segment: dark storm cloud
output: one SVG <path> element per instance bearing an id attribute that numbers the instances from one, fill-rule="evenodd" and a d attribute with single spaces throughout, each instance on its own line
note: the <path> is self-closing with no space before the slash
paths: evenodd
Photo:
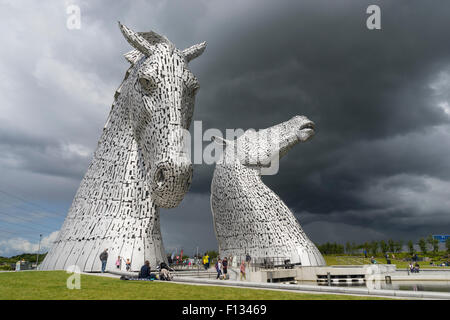
<path id="1" fill-rule="evenodd" d="M 305 223 L 319 220 L 361 226 L 366 226 L 387 232 L 387 236 L 395 236 L 400 228 L 409 228 L 411 237 L 417 237 L 418 233 L 443 232 L 450 227 L 447 216 L 449 206 L 443 195 L 432 200 L 442 206 L 424 213 L 431 217 L 419 219 L 413 218 L 418 212 L 416 207 L 398 208 L 395 204 L 401 199 L 395 199 L 390 203 L 369 203 L 366 196 L 372 185 L 400 174 L 411 175 L 407 188 L 414 189 L 424 176 L 445 180 L 449 178 L 448 114 L 437 106 L 436 93 L 431 85 L 441 71 L 446 69 L 450 63 L 450 47 L 445 30 L 447 25 L 449 4 L 444 2 L 431 6 L 417 1 L 405 7 L 402 3 L 378 2 L 382 9 L 382 31 L 369 31 L 365 26 L 365 8 L 374 2 L 354 1 L 327 2 L 316 1 L 291 3 L 249 13 L 248 19 L 229 22 L 229 36 L 214 42 L 220 46 L 207 52 L 214 56 L 214 66 L 207 65 L 206 79 L 198 109 L 206 104 L 209 111 L 200 111 L 207 126 L 222 128 L 264 128 L 288 119 L 296 114 L 306 115 L 316 122 L 318 130 L 316 137 L 310 142 L 296 147 L 282 160 L 279 175 L 263 178 L 302 219 L 301 211 L 312 212 L 313 218 L 305 219 Z M 210 171 L 203 169 L 204 174 L 193 187 L 194 191 L 205 192 L 209 189 Z M 431 196 L 435 190 L 425 186 L 419 194 Z M 441 93 L 442 98 L 448 101 L 448 93 Z"/>
<path id="2" fill-rule="evenodd" d="M 280 164 L 280 173 L 262 178 L 294 211 L 308 234 L 315 242 L 378 239 L 387 237 L 414 238 L 431 233 L 446 232 L 450 229 L 448 192 L 450 176 L 449 160 L 450 152 L 450 43 L 447 38 L 449 1 L 435 1 L 431 4 L 421 1 L 248 1 L 73 1 L 81 6 L 82 30 L 70 31 L 65 28 L 65 5 L 60 3 L 33 4 L 26 1 L 6 2 L 0 16 L 11 32 L 2 36 L 4 46 L 11 49 L 1 53 L 0 74 L 0 92 L 4 98 L 0 116 L 0 163 L 5 186 L 19 186 L 31 197 L 66 210 L 81 178 L 84 174 L 110 108 L 114 91 L 122 80 L 128 63 L 120 56 L 131 49 L 117 28 L 117 19 L 138 31 L 154 30 L 165 35 L 181 49 L 206 40 L 208 45 L 204 54 L 189 65 L 200 82 L 201 89 L 197 97 L 194 120 L 203 120 L 203 129 L 265 128 L 289 119 L 296 114 L 306 115 L 317 124 L 317 133 L 313 140 L 292 149 Z M 210 185 L 214 166 L 196 165 L 191 190 L 179 208 L 162 211 L 164 241 L 167 246 L 206 249 L 215 244 L 209 201 Z M 370 31 L 366 27 L 366 7 L 377 3 L 381 8 L 381 30 Z M 48 193 L 37 186 L 48 185 Z"/>

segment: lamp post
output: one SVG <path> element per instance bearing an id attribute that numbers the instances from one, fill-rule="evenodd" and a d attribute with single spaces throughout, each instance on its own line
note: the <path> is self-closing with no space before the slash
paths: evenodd
<path id="1" fill-rule="evenodd" d="M 40 249 L 40 245 L 42 237 L 42 234 L 40 234 L 39 244 L 38 249 L 36 261 L 36 271 L 38 267 L 39 257 Z"/>

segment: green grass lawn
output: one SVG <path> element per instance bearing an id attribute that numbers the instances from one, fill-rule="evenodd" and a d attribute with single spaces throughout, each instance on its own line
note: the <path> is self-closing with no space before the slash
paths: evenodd
<path id="1" fill-rule="evenodd" d="M 226 287 L 189 285 L 155 281 L 151 282 L 143 281 L 125 281 L 113 278 L 101 277 L 93 275 L 81 275 L 81 289 L 68 290 L 66 286 L 66 281 L 70 275 L 63 271 L 52 271 L 42 272 L 32 271 L 30 272 L 10 272 L 0 273 L 0 300 L 88 300 L 92 299 L 109 300 L 119 299 L 132 300 L 138 299 L 143 300 L 368 300 L 379 299 L 372 297 L 362 297 L 346 295 L 296 293 L 269 290 L 249 289 Z"/>

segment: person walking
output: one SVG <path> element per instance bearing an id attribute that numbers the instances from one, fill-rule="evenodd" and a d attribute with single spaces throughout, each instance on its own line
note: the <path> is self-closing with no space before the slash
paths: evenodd
<path id="1" fill-rule="evenodd" d="M 222 274 L 222 262 L 220 258 L 219 258 L 215 266 L 217 272 L 217 276 L 216 279 L 220 279 Z"/>
<path id="2" fill-rule="evenodd" d="M 108 255 L 107 250 L 109 249 L 105 249 L 100 255 L 100 259 L 102 264 L 101 271 L 103 273 L 105 272 L 106 268 L 107 261 L 108 257 Z"/>
<path id="3" fill-rule="evenodd" d="M 227 280 L 228 275 L 227 272 L 228 264 L 228 260 L 225 256 L 222 262 L 223 276 L 224 280 Z"/>
<path id="4" fill-rule="evenodd" d="M 387 252 L 385 256 L 386 262 L 386 264 L 391 264 L 391 260 L 389 259 L 389 255 Z"/>
<path id="5" fill-rule="evenodd" d="M 243 277 L 245 281 L 246 279 L 245 264 L 244 260 L 243 262 L 242 260 L 240 267 L 240 279 L 242 282 Z"/>
<path id="6" fill-rule="evenodd" d="M 251 257 L 247 252 L 246 257 L 247 268 L 248 267 L 250 267 Z"/>

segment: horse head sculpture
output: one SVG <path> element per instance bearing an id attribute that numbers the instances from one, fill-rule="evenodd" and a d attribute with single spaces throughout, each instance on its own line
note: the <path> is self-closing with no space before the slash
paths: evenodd
<path id="1" fill-rule="evenodd" d="M 280 264 L 287 260 L 307 266 L 317 266 L 324 265 L 325 261 L 316 247 L 305 234 L 296 218 L 279 196 L 264 184 L 261 178 L 262 170 L 271 166 L 273 162 L 284 156 L 296 144 L 309 140 L 315 134 L 315 124 L 305 116 L 296 116 L 286 122 L 258 131 L 249 130 L 234 141 L 214 138 L 216 142 L 225 146 L 221 161 L 217 162 L 211 186 L 211 205 L 215 231 L 219 246 L 219 252 L 221 256 L 233 256 L 239 261 L 244 260 L 248 253 L 256 262 L 270 261 L 276 264 Z"/>
<path id="2" fill-rule="evenodd" d="M 192 167 L 184 142 L 185 133 L 189 128 L 193 114 L 195 96 L 199 86 L 197 80 L 188 68 L 188 63 L 205 50 L 206 43 L 198 44 L 184 50 L 179 50 L 165 37 L 153 32 L 135 32 L 119 23 L 120 30 L 134 49 L 124 56 L 132 64 L 115 95 L 115 99 L 92 161 L 80 185 L 57 239 L 40 267 L 41 270 L 57 270 L 76 265 L 83 271 L 100 271 L 98 255 L 106 249 L 112 257 L 120 257 L 131 260 L 131 270 L 138 270 L 147 259 L 153 267 L 166 259 L 160 228 L 159 207 L 172 208 L 178 206 L 189 188 L 192 177 Z M 114 259 L 109 259 L 106 268 L 115 268 Z"/>
<path id="3" fill-rule="evenodd" d="M 191 182 L 193 169 L 184 146 L 184 131 L 189 129 L 193 113 L 196 92 L 200 88 L 197 80 L 188 67 L 188 62 L 201 54 L 207 45 L 203 42 L 182 51 L 176 48 L 168 39 L 153 32 L 137 33 L 119 23 L 120 28 L 125 38 L 135 49 L 124 56 L 132 65 L 127 79 L 124 83 L 120 93 L 127 97 L 128 110 L 137 144 L 141 147 L 145 162 L 149 164 L 147 178 L 151 196 L 157 205 L 164 208 L 170 208 L 178 206 L 188 189 Z"/>

